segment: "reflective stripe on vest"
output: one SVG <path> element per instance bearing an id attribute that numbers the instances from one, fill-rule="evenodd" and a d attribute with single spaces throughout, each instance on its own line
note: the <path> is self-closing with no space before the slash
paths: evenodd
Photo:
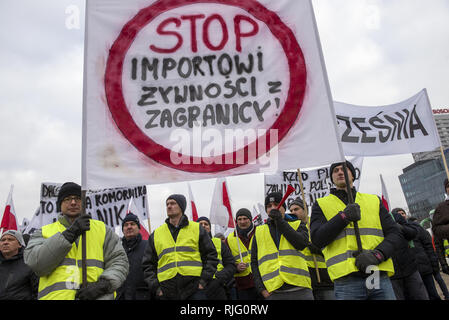
<path id="1" fill-rule="evenodd" d="M 322 251 L 324 255 L 328 269 L 329 276 L 333 280 L 340 278 L 358 270 L 355 265 L 355 259 L 352 254 L 357 251 L 357 244 L 354 230 L 353 223 L 349 223 L 342 231 L 336 238 L 336 239 L 326 246 Z M 358 222 L 361 237 L 362 247 L 366 250 L 374 250 L 384 239 L 379 213 L 380 204 L 379 199 L 376 195 L 357 193 L 355 202 L 358 203 L 361 209 L 361 218 Z M 341 211 L 345 209 L 346 205 L 337 197 L 333 194 L 319 199 L 317 201 L 325 216 L 328 221 Z M 395 273 L 391 258 L 378 265 L 379 270 L 387 272 L 390 277 Z"/>
<path id="2" fill-rule="evenodd" d="M 260 274 L 265 287 L 270 293 L 279 288 L 285 283 L 296 286 L 301 287 L 311 288 L 311 280 L 304 254 L 300 251 L 295 249 L 285 238 L 282 234 L 278 250 L 271 236 L 268 225 L 256 226 L 256 232 L 255 234 L 257 246 L 258 265 Z M 301 222 L 299 221 L 287 222 L 296 230 Z"/>
<path id="3" fill-rule="evenodd" d="M 251 251 L 247 249 L 243 243 L 240 238 L 236 238 L 234 232 L 233 232 L 228 235 L 227 240 L 228 245 L 234 258 L 235 263 L 239 263 L 242 262 L 247 263 L 248 267 L 242 272 L 237 272 L 233 275 L 236 277 L 243 277 L 248 275 L 252 272 L 251 269 Z M 239 247 L 237 243 L 237 239 L 239 240 L 242 257 L 243 261 L 240 261 Z M 252 243 L 253 237 L 251 237 L 249 248 L 252 248 Z"/>
<path id="4" fill-rule="evenodd" d="M 81 269 L 82 259 L 81 241 L 83 236 L 78 237 L 78 247 L 75 241 L 70 251 L 53 272 L 49 276 L 40 277 L 39 282 L 38 298 L 41 300 L 74 300 L 76 292 L 82 282 L 82 273 Z M 103 248 L 106 232 L 106 227 L 103 222 L 91 219 L 90 222 L 90 230 L 86 232 L 87 246 L 86 259 L 87 265 L 87 278 L 88 282 L 95 282 L 103 272 L 104 266 Z M 58 221 L 42 227 L 42 234 L 45 239 L 49 238 L 57 233 L 61 233 L 67 229 Z"/>
<path id="5" fill-rule="evenodd" d="M 184 276 L 200 276 L 202 271 L 202 262 L 199 250 L 199 223 L 189 221 L 188 225 L 180 229 L 176 242 L 175 242 L 167 224 L 165 223 L 154 231 L 154 242 L 156 251 L 158 255 L 158 264 L 157 277 L 160 282 L 171 279 L 177 275 L 178 273 Z"/>

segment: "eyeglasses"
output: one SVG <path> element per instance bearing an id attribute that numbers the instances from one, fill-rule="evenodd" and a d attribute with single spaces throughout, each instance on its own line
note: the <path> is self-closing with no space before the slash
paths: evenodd
<path id="1" fill-rule="evenodd" d="M 76 201 L 74 202 L 79 202 L 81 201 L 81 197 L 79 196 L 68 196 L 70 197 L 66 197 L 61 201 L 70 203 L 74 200 Z"/>

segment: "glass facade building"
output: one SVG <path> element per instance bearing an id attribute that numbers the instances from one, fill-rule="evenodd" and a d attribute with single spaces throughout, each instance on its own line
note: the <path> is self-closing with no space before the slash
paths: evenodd
<path id="1" fill-rule="evenodd" d="M 420 220 L 428 217 L 429 211 L 433 209 L 441 202 L 445 199 L 444 181 L 447 177 L 441 156 L 436 159 L 424 160 L 416 162 L 403 170 L 403 174 L 399 175 L 399 180 L 409 209 L 410 215 Z M 449 152 L 445 152 L 446 161 L 448 161 Z"/>

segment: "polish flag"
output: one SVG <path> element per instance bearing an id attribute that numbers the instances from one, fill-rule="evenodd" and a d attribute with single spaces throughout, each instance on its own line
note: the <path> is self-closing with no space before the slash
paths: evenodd
<path id="1" fill-rule="evenodd" d="M 210 219 L 211 223 L 218 225 L 224 228 L 235 228 L 235 225 L 233 217 L 232 212 L 229 195 L 227 188 L 226 182 L 225 178 L 217 178 L 216 184 L 212 198 L 212 202 L 210 212 Z"/>
<path id="2" fill-rule="evenodd" d="M 17 230 L 17 221 L 12 197 L 13 191 L 13 185 L 11 185 L 9 194 L 6 203 L 4 211 L 2 220 L 1 221 L 0 228 L 2 231 L 13 230 Z"/>
<path id="3" fill-rule="evenodd" d="M 193 197 L 193 193 L 192 192 L 190 183 L 188 183 L 189 201 L 190 199 L 191 207 L 192 221 L 197 221 L 198 219 L 198 213 L 195 202 Z"/>
<path id="4" fill-rule="evenodd" d="M 389 200 L 387 192 L 384 181 L 382 177 L 382 175 L 380 175 L 381 184 L 382 190 L 382 195 L 381 200 L 382 198 L 382 203 L 389 213 L 390 210 L 389 207 Z"/>
<path id="5" fill-rule="evenodd" d="M 143 240 L 148 240 L 148 239 L 150 235 L 149 233 L 144 226 L 142 222 L 141 216 L 133 200 L 133 197 L 131 197 L 126 214 L 132 213 L 138 216 L 140 223 L 140 233 L 142 237 Z"/>

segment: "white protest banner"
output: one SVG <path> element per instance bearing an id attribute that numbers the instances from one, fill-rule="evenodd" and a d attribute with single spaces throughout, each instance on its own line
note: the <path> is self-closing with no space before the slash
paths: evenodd
<path id="1" fill-rule="evenodd" d="M 339 102 L 334 102 L 341 138 L 342 145 L 345 155 L 360 156 L 380 156 L 431 151 L 441 146 L 432 111 L 427 94 L 427 90 L 424 89 L 409 99 L 399 103 L 385 106 L 371 107 L 351 105 Z"/>
<path id="2" fill-rule="evenodd" d="M 327 166 L 301 171 L 303 183 L 305 198 L 308 206 L 311 206 L 316 200 L 329 194 L 331 187 L 335 187 L 331 181 L 329 173 L 329 169 L 330 165 Z M 265 195 L 272 192 L 281 192 L 283 195 L 286 192 L 288 185 L 292 185 L 296 190 L 287 198 L 286 202 L 287 208 L 294 199 L 301 196 L 300 184 L 299 183 L 297 171 L 284 171 L 271 175 L 265 174 L 265 181 L 264 185 L 265 189 Z M 363 157 L 355 157 L 349 160 L 353 165 L 356 171 L 356 176 L 354 182 L 354 187 L 358 189 L 360 181 L 361 172 L 363 163 Z"/>
<path id="3" fill-rule="evenodd" d="M 96 0 L 87 1 L 84 76 L 83 121 L 83 152 L 82 179 L 83 189 L 94 189 L 131 184 L 152 184 L 223 177 L 234 175 L 320 165 L 343 159 L 326 72 L 311 1 L 283 0 L 224 0 L 220 1 L 206 0 Z M 296 152 L 299 144 L 302 152 Z"/>
<path id="4" fill-rule="evenodd" d="M 112 228 L 117 226 L 121 226 L 122 221 L 126 214 L 130 199 L 133 198 L 133 202 L 138 211 L 133 213 L 137 215 L 141 221 L 146 221 L 148 217 L 148 212 L 147 193 L 146 186 L 135 186 L 130 187 L 96 190 L 87 190 L 86 197 L 86 213 L 91 215 L 93 219 L 102 221 L 108 226 Z M 32 233 L 36 229 L 40 228 L 45 225 L 56 221 L 59 213 L 56 210 L 56 203 L 59 190 L 62 185 L 61 183 L 41 183 L 41 196 L 40 207 L 33 217 L 26 231 L 28 233 Z"/>

